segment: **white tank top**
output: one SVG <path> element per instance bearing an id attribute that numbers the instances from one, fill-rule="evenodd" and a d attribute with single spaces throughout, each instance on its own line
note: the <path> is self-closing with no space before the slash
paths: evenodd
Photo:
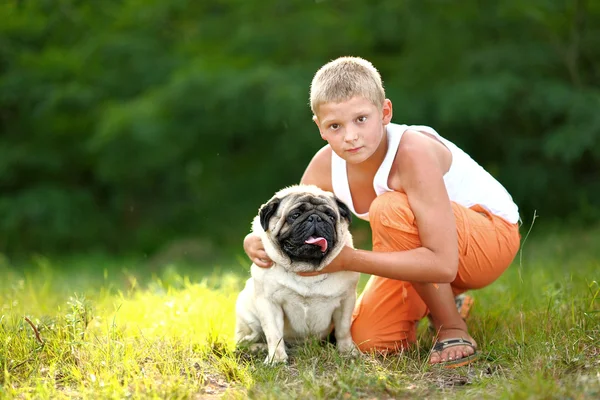
<path id="1" fill-rule="evenodd" d="M 439 135 L 433 128 L 425 126 L 410 126 L 391 123 L 387 125 L 388 148 L 385 157 L 376 174 L 373 181 L 373 187 L 377 196 L 385 192 L 392 191 L 387 184 L 392 164 L 395 158 L 402 135 L 408 129 L 430 133 L 443 143 L 452 153 L 452 162 L 449 170 L 443 178 L 450 200 L 468 208 L 478 204 L 493 214 L 501 217 L 511 223 L 519 222 L 519 211 L 511 196 L 501 184 L 466 153 L 451 142 Z M 344 202 L 358 218 L 368 220 L 368 213 L 358 214 L 354 208 L 347 175 L 346 161 L 332 151 L 332 183 L 334 194 Z"/>

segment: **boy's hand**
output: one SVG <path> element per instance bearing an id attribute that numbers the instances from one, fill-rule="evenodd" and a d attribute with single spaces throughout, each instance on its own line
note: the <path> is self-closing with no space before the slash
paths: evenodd
<path id="1" fill-rule="evenodd" d="M 258 235 L 251 233 L 245 237 L 243 246 L 246 253 L 252 262 L 258 266 L 262 268 L 268 268 L 272 266 L 273 262 L 268 256 L 263 246 L 262 241 Z"/>
<path id="2" fill-rule="evenodd" d="M 344 247 L 338 256 L 330 263 L 326 267 L 319 271 L 311 272 L 306 272 L 298 273 L 298 275 L 305 276 L 315 276 L 320 274 L 337 272 L 347 270 L 347 263 L 350 256 L 354 249 L 348 246 L 344 246 Z"/>

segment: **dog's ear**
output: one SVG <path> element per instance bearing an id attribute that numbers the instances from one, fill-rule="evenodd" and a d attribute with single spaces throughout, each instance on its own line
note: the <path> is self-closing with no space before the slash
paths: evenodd
<path id="1" fill-rule="evenodd" d="M 262 227 L 266 232 L 268 229 L 269 221 L 276 211 L 280 204 L 281 200 L 278 198 L 274 198 L 266 204 L 261 207 L 259 214 L 260 222 Z"/>
<path id="2" fill-rule="evenodd" d="M 348 224 L 351 224 L 352 220 L 352 215 L 350 210 L 348 206 L 342 201 L 338 198 L 337 197 L 335 198 L 340 214 L 341 217 L 347 220 Z"/>

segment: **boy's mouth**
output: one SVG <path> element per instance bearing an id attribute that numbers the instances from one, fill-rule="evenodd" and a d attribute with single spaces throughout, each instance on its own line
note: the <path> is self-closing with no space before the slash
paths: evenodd
<path id="1" fill-rule="evenodd" d="M 353 149 L 348 149 L 347 151 L 351 153 L 355 153 L 362 149 L 362 145 L 361 147 L 351 148 Z"/>

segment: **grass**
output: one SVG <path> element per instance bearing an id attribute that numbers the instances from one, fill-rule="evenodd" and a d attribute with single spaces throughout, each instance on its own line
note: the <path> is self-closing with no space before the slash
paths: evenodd
<path id="1" fill-rule="evenodd" d="M 432 342 L 425 323 L 420 326 L 418 345 L 403 354 L 385 357 L 364 356 L 354 359 L 342 358 L 332 346 L 313 342 L 291 349 L 289 365 L 263 366 L 263 358 L 235 351 L 232 343 L 235 299 L 248 273 L 245 260 L 197 269 L 169 267 L 151 274 L 132 261 L 117 261 L 95 256 L 59 261 L 33 256 L 28 263 L 16 266 L 0 259 L 0 398 L 176 398 L 339 399 L 438 398 L 579 399 L 600 397 L 600 229 L 530 239 L 512 267 L 495 284 L 473 293 L 477 300 L 468 325 L 484 356 L 474 365 L 449 371 L 427 366 L 427 354 Z"/>

